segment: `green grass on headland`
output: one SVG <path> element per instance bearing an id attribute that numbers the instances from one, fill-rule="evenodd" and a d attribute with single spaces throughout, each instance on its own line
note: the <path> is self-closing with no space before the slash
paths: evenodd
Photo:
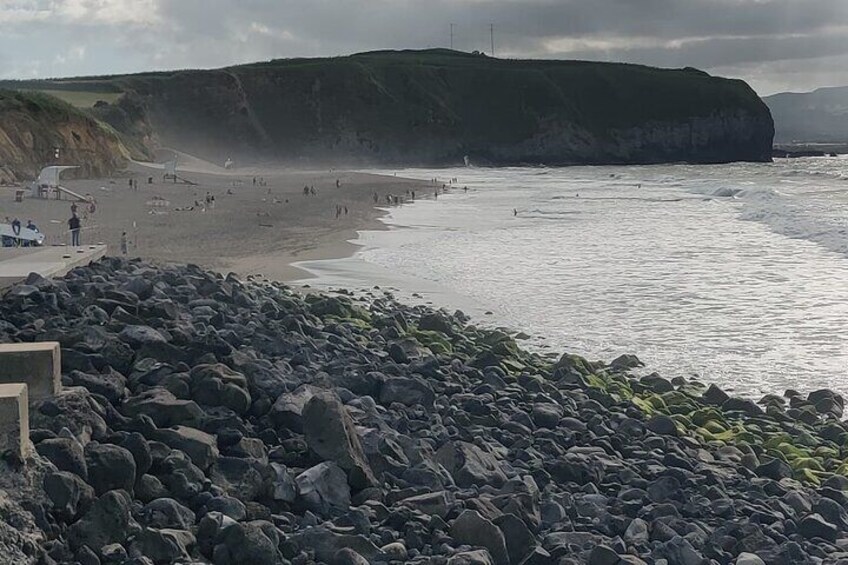
<path id="1" fill-rule="evenodd" d="M 60 99 L 78 108 L 91 108 L 99 101 L 104 101 L 111 104 L 116 102 L 122 94 L 117 92 L 100 92 L 78 91 L 58 90 L 46 89 L 37 91 Z"/>

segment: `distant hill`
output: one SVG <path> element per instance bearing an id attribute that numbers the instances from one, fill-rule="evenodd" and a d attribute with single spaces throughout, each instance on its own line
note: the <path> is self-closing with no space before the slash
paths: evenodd
<path id="1" fill-rule="evenodd" d="M 769 96 L 763 99 L 770 109 L 775 122 L 776 133 L 775 138 L 776 143 L 802 143 L 819 142 L 848 143 L 848 87 L 832 87 L 830 88 L 821 88 L 809 93 L 782 93 Z"/>
<path id="2" fill-rule="evenodd" d="M 770 160 L 774 124 L 767 108 L 745 82 L 713 77 L 695 69 L 666 70 L 628 64 L 539 60 L 505 60 L 445 50 L 375 52 L 335 58 L 277 60 L 213 70 L 195 70 L 29 82 L 6 83 L 6 87 L 45 89 L 90 106 L 92 98 L 103 97 L 89 110 L 120 133 L 128 145 L 141 150 L 156 142 L 219 162 L 231 156 L 239 162 L 269 160 L 298 164 L 356 165 L 360 164 L 459 165 L 467 154 L 476 164 L 575 164 L 756 161 Z"/>

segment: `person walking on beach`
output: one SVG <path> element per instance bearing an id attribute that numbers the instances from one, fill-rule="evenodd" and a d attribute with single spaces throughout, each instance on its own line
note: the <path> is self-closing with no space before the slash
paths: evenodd
<path id="1" fill-rule="evenodd" d="M 80 233 L 81 225 L 79 217 L 74 213 L 68 221 L 68 225 L 71 232 L 72 246 L 80 246 Z"/>
<path id="2" fill-rule="evenodd" d="M 415 199 L 415 192 L 413 189 L 411 192 L 411 200 L 414 201 Z"/>
<path id="3" fill-rule="evenodd" d="M 127 232 L 123 230 L 120 241 L 120 246 L 122 255 L 126 256 L 128 253 L 128 241 Z"/>
<path id="4" fill-rule="evenodd" d="M 340 188 L 341 185 L 340 180 L 341 179 L 336 179 L 336 188 Z"/>

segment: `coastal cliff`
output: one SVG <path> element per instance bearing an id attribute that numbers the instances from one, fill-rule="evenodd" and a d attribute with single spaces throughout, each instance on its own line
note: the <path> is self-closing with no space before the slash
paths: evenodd
<path id="1" fill-rule="evenodd" d="M 34 178 L 43 166 L 56 163 L 78 165 L 81 169 L 68 172 L 68 176 L 105 176 L 124 166 L 129 153 L 119 139 L 117 134 L 84 112 L 54 97 L 35 92 L 0 91 L 0 181 L 8 182 Z M 59 158 L 57 162 L 54 151 L 59 148 Z"/>
<path id="2" fill-rule="evenodd" d="M 297 163 L 439 165 L 461 164 L 466 155 L 476 164 L 502 165 L 523 164 L 611 164 L 624 163 L 769 161 L 775 127 L 768 109 L 745 82 L 714 77 L 695 69 L 659 69 L 635 65 L 576 61 L 508 60 L 444 50 L 363 53 L 340 58 L 279 60 L 215 70 L 154 73 L 50 82 L 49 88 L 119 91 L 133 95 L 146 109 L 146 117 L 161 144 L 220 162 L 230 156 L 243 162 L 261 160 Z"/>

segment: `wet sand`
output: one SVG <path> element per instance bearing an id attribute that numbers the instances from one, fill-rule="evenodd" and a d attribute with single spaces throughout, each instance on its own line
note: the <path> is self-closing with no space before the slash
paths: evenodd
<path id="1" fill-rule="evenodd" d="M 387 194 L 406 195 L 408 190 L 424 195 L 432 192 L 432 185 L 407 179 L 361 173 L 250 168 L 229 170 L 189 159 L 178 171 L 179 176 L 197 184 L 193 185 L 163 180 L 162 168 L 133 162 L 127 171 L 109 179 L 63 181 L 62 185 L 82 195 L 90 194 L 97 200 L 94 214 L 84 214 L 85 205 L 79 204 L 79 214 L 83 220 L 82 243 L 106 243 L 112 255 L 120 254 L 121 232 L 127 231 L 130 255 L 163 262 L 190 262 L 223 272 L 233 271 L 241 275 L 260 274 L 272 279 L 289 281 L 309 276 L 306 272 L 291 266 L 292 262 L 347 257 L 357 248 L 347 241 L 355 238 L 357 230 L 382 228 L 380 218 Z M 26 198 L 20 203 L 14 202 L 14 188 L 2 187 L 0 191 L 0 222 L 6 216 L 19 218 L 24 224 L 31 218 L 47 238 L 47 244 L 70 243 L 67 230 L 71 201 Z M 203 205 L 208 191 L 216 199 L 214 208 Z M 304 196 L 304 185 L 315 187 L 316 195 Z M 138 180 L 138 191 L 130 189 L 128 179 Z M 160 198 L 167 202 L 166 206 L 152 205 Z M 336 218 L 336 206 L 342 206 L 342 214 Z M 375 191 L 380 201 L 374 204 Z"/>

